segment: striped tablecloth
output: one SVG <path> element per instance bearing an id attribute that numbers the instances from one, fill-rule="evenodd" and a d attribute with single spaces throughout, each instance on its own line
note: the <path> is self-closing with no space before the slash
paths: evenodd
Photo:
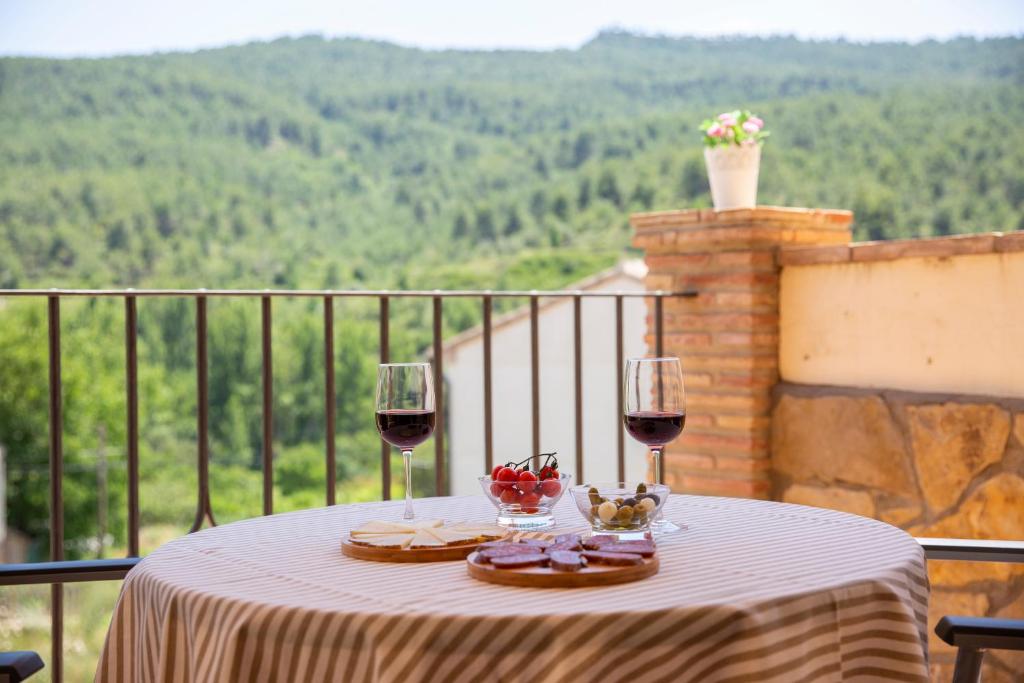
<path id="1" fill-rule="evenodd" d="M 672 495 L 665 516 L 690 528 L 660 540 L 661 573 L 635 584 L 587 589 L 530 589 L 492 585 L 471 580 L 462 561 L 416 565 L 363 562 L 342 556 L 339 544 L 350 528 L 373 518 L 400 518 L 402 502 L 337 506 L 247 520 L 203 531 L 168 543 L 144 559 L 125 579 L 96 676 L 97 681 L 628 681 L 711 681 L 735 683 L 747 681 L 927 680 L 926 620 L 928 587 L 922 550 L 905 532 L 873 520 L 832 511 L 760 501 Z M 419 516 L 478 521 L 493 521 L 494 509 L 482 496 L 417 500 Z M 556 509 L 560 530 L 582 530 L 582 519 L 567 498 Z"/>

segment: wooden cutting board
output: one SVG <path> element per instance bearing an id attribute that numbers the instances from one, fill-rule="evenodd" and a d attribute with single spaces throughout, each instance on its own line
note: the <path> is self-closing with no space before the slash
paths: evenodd
<path id="1" fill-rule="evenodd" d="M 657 554 L 650 558 L 645 558 L 642 564 L 622 567 L 592 563 L 576 572 L 557 571 L 549 567 L 497 568 L 490 564 L 478 563 L 475 552 L 467 556 L 467 570 L 470 576 L 481 581 L 510 586 L 545 588 L 569 588 L 613 585 L 641 580 L 657 573 L 659 569 L 659 562 Z"/>

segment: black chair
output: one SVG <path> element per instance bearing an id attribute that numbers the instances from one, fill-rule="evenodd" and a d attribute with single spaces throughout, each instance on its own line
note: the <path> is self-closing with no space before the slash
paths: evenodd
<path id="1" fill-rule="evenodd" d="M 977 683 L 980 679 L 980 672 L 985 650 L 1024 650 L 1024 620 L 951 616 L 942 616 L 934 631 L 943 641 L 957 649 L 953 683 Z M 1024 563 L 1024 542 L 1011 541 L 917 538 L 928 559 L 983 562 Z"/>
<path id="2" fill-rule="evenodd" d="M 935 632 L 946 643 L 957 648 L 957 655 L 953 683 L 975 683 L 980 680 L 980 673 L 983 657 L 986 650 L 994 649 L 1013 650 L 1024 650 L 1024 620 L 947 616 L 943 616 L 936 626 Z"/>
<path id="3" fill-rule="evenodd" d="M 43 668 L 44 664 L 39 655 L 33 651 L 0 652 L 0 683 L 19 683 Z"/>

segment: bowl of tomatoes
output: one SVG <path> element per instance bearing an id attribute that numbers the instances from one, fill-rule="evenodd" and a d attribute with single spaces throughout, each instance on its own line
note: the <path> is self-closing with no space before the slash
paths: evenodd
<path id="1" fill-rule="evenodd" d="M 497 523 L 507 528 L 517 530 L 536 530 L 554 526 L 553 508 L 569 486 L 571 475 L 559 471 L 557 459 L 553 453 L 530 457 L 518 463 L 511 462 L 495 466 L 490 475 L 478 478 L 484 493 L 497 509 Z"/>

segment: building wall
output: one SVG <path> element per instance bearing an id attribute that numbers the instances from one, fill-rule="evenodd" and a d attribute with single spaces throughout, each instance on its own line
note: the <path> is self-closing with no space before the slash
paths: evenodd
<path id="1" fill-rule="evenodd" d="M 613 481 L 617 479 L 617 435 L 621 427 L 621 416 L 617 412 L 617 397 L 621 387 L 621 369 L 615 366 L 614 299 L 582 299 L 581 304 L 581 330 L 583 361 L 583 419 L 584 475 L 588 481 Z M 475 495 L 481 492 L 476 478 L 485 474 L 483 386 L 483 338 L 478 336 L 449 348 L 445 356 L 444 372 L 447 382 L 449 467 L 450 487 L 453 495 Z M 575 416 L 572 299 L 559 299 L 539 310 L 541 447 L 544 452 L 557 451 L 562 471 L 575 474 Z M 496 326 L 492 332 L 493 462 L 518 461 L 532 455 L 530 337 L 530 319 L 526 315 L 505 326 Z M 624 357 L 646 355 L 645 341 L 647 306 L 643 299 L 624 299 L 623 312 Z M 645 449 L 627 437 L 625 447 L 627 479 L 641 480 L 646 470 Z M 607 291 L 643 291 L 643 282 L 624 274 L 605 281 L 597 289 Z"/>
<path id="2" fill-rule="evenodd" d="M 679 354 L 693 375 L 691 383 L 709 394 L 694 404 L 700 421 L 679 440 L 666 477 L 675 491 L 765 497 L 871 516 L 921 536 L 1024 540 L 1024 232 L 854 244 L 842 232 L 852 216 L 847 212 L 761 207 L 731 211 L 687 210 L 634 215 L 635 245 L 647 250 L 648 288 L 698 288 L 698 298 L 665 310 L 671 353 Z M 1024 565 L 931 561 L 931 627 L 944 614 L 1024 618 Z M 985 681 L 1020 681 L 1024 654 L 994 652 L 986 655 Z M 931 646 L 932 680 L 951 681 L 954 652 L 932 636 Z M 750 425 L 750 443 L 720 437 L 725 423 Z M 724 464 L 737 463 L 740 445 L 751 453 L 750 467 L 726 472 Z"/>
<path id="3" fill-rule="evenodd" d="M 779 364 L 782 380 L 798 383 L 904 389 L 918 391 L 1024 397 L 1024 251 L 995 251 L 1005 238 L 985 235 L 916 242 L 928 246 L 932 255 L 918 256 L 883 249 L 898 249 L 904 242 L 849 247 L 850 260 L 785 265 L 781 275 Z M 824 257 L 828 252 L 806 250 L 802 254 Z M 961 253 L 968 245 L 973 253 Z"/>
<path id="4" fill-rule="evenodd" d="M 918 537 L 1024 540 L 1024 233 L 992 233 L 945 238 L 782 249 L 781 254 L 779 373 L 786 384 L 777 385 L 772 425 L 772 459 L 775 497 L 784 501 L 839 509 L 876 518 L 901 527 Z M 930 625 L 933 678 L 950 681 L 955 652 L 933 635 L 934 624 L 945 614 L 1024 618 L 1024 565 L 930 561 Z M 1009 681 L 1024 668 L 1024 656 L 993 651 L 987 655 L 985 681 Z"/>

